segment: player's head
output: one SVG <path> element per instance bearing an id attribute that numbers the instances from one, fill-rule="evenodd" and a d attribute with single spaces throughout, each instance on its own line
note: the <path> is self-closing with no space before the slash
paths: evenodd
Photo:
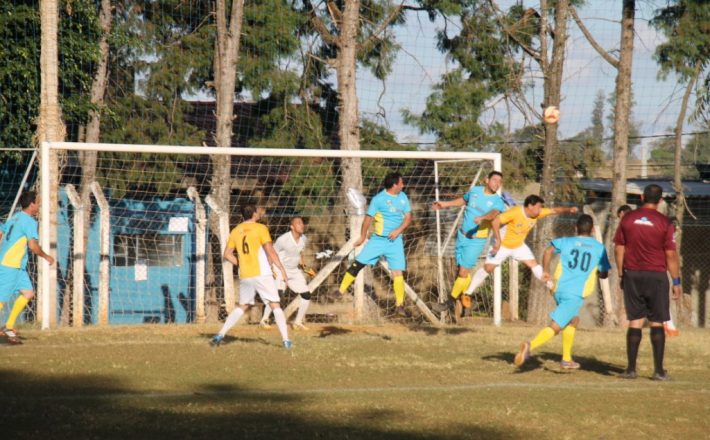
<path id="1" fill-rule="evenodd" d="M 663 190 L 659 185 L 655 184 L 648 184 L 644 189 L 642 197 L 644 203 L 653 204 L 658 204 L 662 197 Z"/>
<path id="2" fill-rule="evenodd" d="M 527 216 L 532 218 L 536 218 L 539 216 L 545 202 L 540 196 L 536 195 L 528 195 L 525 199 L 523 205 Z"/>
<path id="3" fill-rule="evenodd" d="M 628 205 L 623 205 L 617 209 L 617 216 L 619 219 L 623 218 L 624 215 L 632 210 L 630 206 Z"/>
<path id="4" fill-rule="evenodd" d="M 576 229 L 578 235 L 591 235 L 594 226 L 593 219 L 590 215 L 586 214 L 581 214 L 576 223 Z"/>
<path id="5" fill-rule="evenodd" d="M 244 221 L 257 221 L 264 215 L 265 211 L 263 207 L 258 206 L 254 203 L 250 202 L 251 203 L 246 203 L 241 206 L 241 213 Z"/>
<path id="6" fill-rule="evenodd" d="M 300 217 L 293 217 L 291 220 L 290 225 L 290 229 L 298 234 L 303 234 L 305 231 L 305 224 L 302 218 Z"/>
<path id="7" fill-rule="evenodd" d="M 491 171 L 488 175 L 486 179 L 486 186 L 491 193 L 494 193 L 498 191 L 502 185 L 502 181 L 503 177 L 501 172 L 497 171 Z"/>
<path id="8" fill-rule="evenodd" d="M 24 191 L 19 198 L 19 202 L 22 209 L 26 211 L 31 211 L 30 214 L 36 214 L 39 209 L 39 199 L 35 191 Z"/>
<path id="9" fill-rule="evenodd" d="M 402 175 L 398 172 L 389 172 L 385 177 L 383 183 L 383 187 L 387 190 L 391 192 L 398 193 L 403 189 L 404 185 Z"/>

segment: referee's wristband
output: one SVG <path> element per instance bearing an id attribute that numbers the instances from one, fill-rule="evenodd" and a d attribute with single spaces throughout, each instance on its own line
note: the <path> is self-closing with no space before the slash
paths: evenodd
<path id="1" fill-rule="evenodd" d="M 676 278 L 672 278 L 672 284 L 673 286 L 677 286 L 681 285 L 681 278 L 679 277 L 674 277 Z"/>

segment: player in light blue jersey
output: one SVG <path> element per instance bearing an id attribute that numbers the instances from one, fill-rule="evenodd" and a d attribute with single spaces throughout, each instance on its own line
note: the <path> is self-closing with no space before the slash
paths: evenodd
<path id="1" fill-rule="evenodd" d="M 578 236 L 572 237 L 564 237 L 553 240 L 543 255 L 543 281 L 550 281 L 551 277 L 548 270 L 553 254 L 560 254 L 559 262 L 552 278 L 552 290 L 557 307 L 550 315 L 552 320 L 549 326 L 541 330 L 534 339 L 521 345 L 521 350 L 516 356 L 514 362 L 518 367 L 531 357 L 531 352 L 548 341 L 562 330 L 563 354 L 560 366 L 564 369 L 579 369 L 580 365 L 573 361 L 571 353 L 575 333 L 579 320 L 578 314 L 583 304 L 584 298 L 592 294 L 595 288 L 598 274 L 600 278 L 607 278 L 610 265 L 604 245 L 591 237 L 593 226 L 593 218 L 585 214 L 579 217 L 576 227 Z"/>
<path id="2" fill-rule="evenodd" d="M 403 190 L 405 184 L 400 173 L 392 172 L 385 177 L 383 185 L 385 189 L 372 198 L 362 225 L 360 238 L 354 244 L 355 248 L 365 242 L 370 225 L 374 222 L 374 232 L 362 250 L 347 270 L 341 282 L 337 297 L 341 297 L 352 283 L 361 269 L 366 265 L 376 264 L 380 257 L 384 256 L 393 277 L 393 286 L 396 302 L 396 313 L 400 316 L 405 316 L 404 301 L 405 291 L 403 273 L 406 268 L 406 263 L 402 233 L 410 224 L 412 220 L 411 207 L 408 199 Z"/>
<path id="3" fill-rule="evenodd" d="M 23 193 L 20 197 L 20 204 L 23 210 L 11 217 L 5 224 L 0 227 L 0 271 L 0 309 L 19 293 L 2 332 L 11 344 L 17 344 L 21 343 L 14 328 L 16 319 L 34 295 L 33 286 L 26 269 L 28 257 L 27 249 L 38 256 L 47 260 L 51 266 L 55 260 L 43 251 L 38 243 L 38 225 L 34 217 L 39 211 L 39 200 L 35 192 L 29 191 Z"/>
<path id="4" fill-rule="evenodd" d="M 454 283 L 448 299 L 446 303 L 434 305 L 438 311 L 449 310 L 454 305 L 454 301 L 460 297 L 464 307 L 469 308 L 472 302 L 469 295 L 460 296 L 466 291 L 471 281 L 471 272 L 485 247 L 491 230 L 491 221 L 499 214 L 505 210 L 505 205 L 502 198 L 497 192 L 502 184 L 502 174 L 498 171 L 491 171 L 486 178 L 484 186 L 476 186 L 472 188 L 461 197 L 448 201 L 436 201 L 431 206 L 436 210 L 444 208 L 465 206 L 462 225 L 457 232 L 457 236 L 455 252 L 458 269 L 458 276 Z"/>

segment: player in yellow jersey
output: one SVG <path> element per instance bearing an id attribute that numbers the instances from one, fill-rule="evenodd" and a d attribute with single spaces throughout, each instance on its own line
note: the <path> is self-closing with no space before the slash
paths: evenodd
<path id="1" fill-rule="evenodd" d="M 484 266 L 475 273 L 465 294 L 471 295 L 482 284 L 490 273 L 507 258 L 511 257 L 522 262 L 531 269 L 534 276 L 539 280 L 543 281 L 543 268 L 537 263 L 531 250 L 525 243 L 526 236 L 536 224 L 538 220 L 551 215 L 566 213 L 577 213 L 577 207 L 569 207 L 543 208 L 544 200 L 536 195 L 528 195 L 524 201 L 523 206 L 516 206 L 507 210 L 494 219 L 491 225 L 495 236 L 495 242 L 491 247 Z M 505 231 L 501 239 L 501 225 L 505 226 Z"/>
<path id="2" fill-rule="evenodd" d="M 273 264 L 281 272 L 283 279 L 287 281 L 287 273 L 273 246 L 271 237 L 266 226 L 258 222 L 265 213 L 264 209 L 253 204 L 245 204 L 240 210 L 245 221 L 236 226 L 231 232 L 223 254 L 224 259 L 239 267 L 240 289 L 239 306 L 230 313 L 219 333 L 212 338 L 211 345 L 216 346 L 220 345 L 226 334 L 239 320 L 250 307 L 254 305 L 255 295 L 258 294 L 263 302 L 271 308 L 278 328 L 283 340 L 283 346 L 287 349 L 292 348 L 292 342 L 289 340 L 285 315 L 280 306 L 280 301 L 277 288 L 271 268 Z M 237 256 L 233 255 L 236 249 Z"/>

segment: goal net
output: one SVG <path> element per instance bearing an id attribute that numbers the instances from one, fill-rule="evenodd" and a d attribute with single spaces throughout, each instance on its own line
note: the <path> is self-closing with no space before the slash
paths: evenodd
<path id="1" fill-rule="evenodd" d="M 382 322 L 392 319 L 438 324 L 442 319 L 429 308 L 448 294 L 457 270 L 454 254 L 455 229 L 460 219 L 458 209 L 433 211 L 432 201 L 459 197 L 493 170 L 500 170 L 500 154 L 467 152 L 298 150 L 61 143 L 42 144 L 41 191 L 41 240 L 48 249 L 50 237 L 56 241 L 57 268 L 50 272 L 40 260 L 41 312 L 43 327 L 62 325 L 217 322 L 239 302 L 238 271 L 221 257 L 230 230 L 242 221 L 239 208 L 247 202 L 265 207 L 265 221 L 274 239 L 288 231 L 293 216 L 304 218 L 308 243 L 303 255 L 306 263 L 318 273 L 308 281 L 314 297 L 306 319 L 311 322 Z M 395 317 L 391 275 L 384 260 L 362 271 L 344 301 L 332 297 L 357 250 L 352 247 L 364 216 L 347 195 L 360 192 L 368 202 L 382 187 L 383 176 L 392 171 L 402 173 L 414 220 L 404 234 L 406 261 L 406 317 Z M 477 302 L 474 314 L 493 317 L 493 300 L 490 292 Z M 294 310 L 297 297 L 288 290 L 281 299 L 288 315 Z M 59 187 L 54 198 L 48 177 L 51 172 L 59 173 Z M 96 154 L 96 169 L 86 168 L 86 158 Z M 55 154 L 59 164 L 56 170 L 44 165 Z M 220 181 L 229 194 L 228 200 L 218 197 Z M 346 167 L 356 175 L 344 176 Z M 221 160 L 228 168 L 215 166 Z"/>

